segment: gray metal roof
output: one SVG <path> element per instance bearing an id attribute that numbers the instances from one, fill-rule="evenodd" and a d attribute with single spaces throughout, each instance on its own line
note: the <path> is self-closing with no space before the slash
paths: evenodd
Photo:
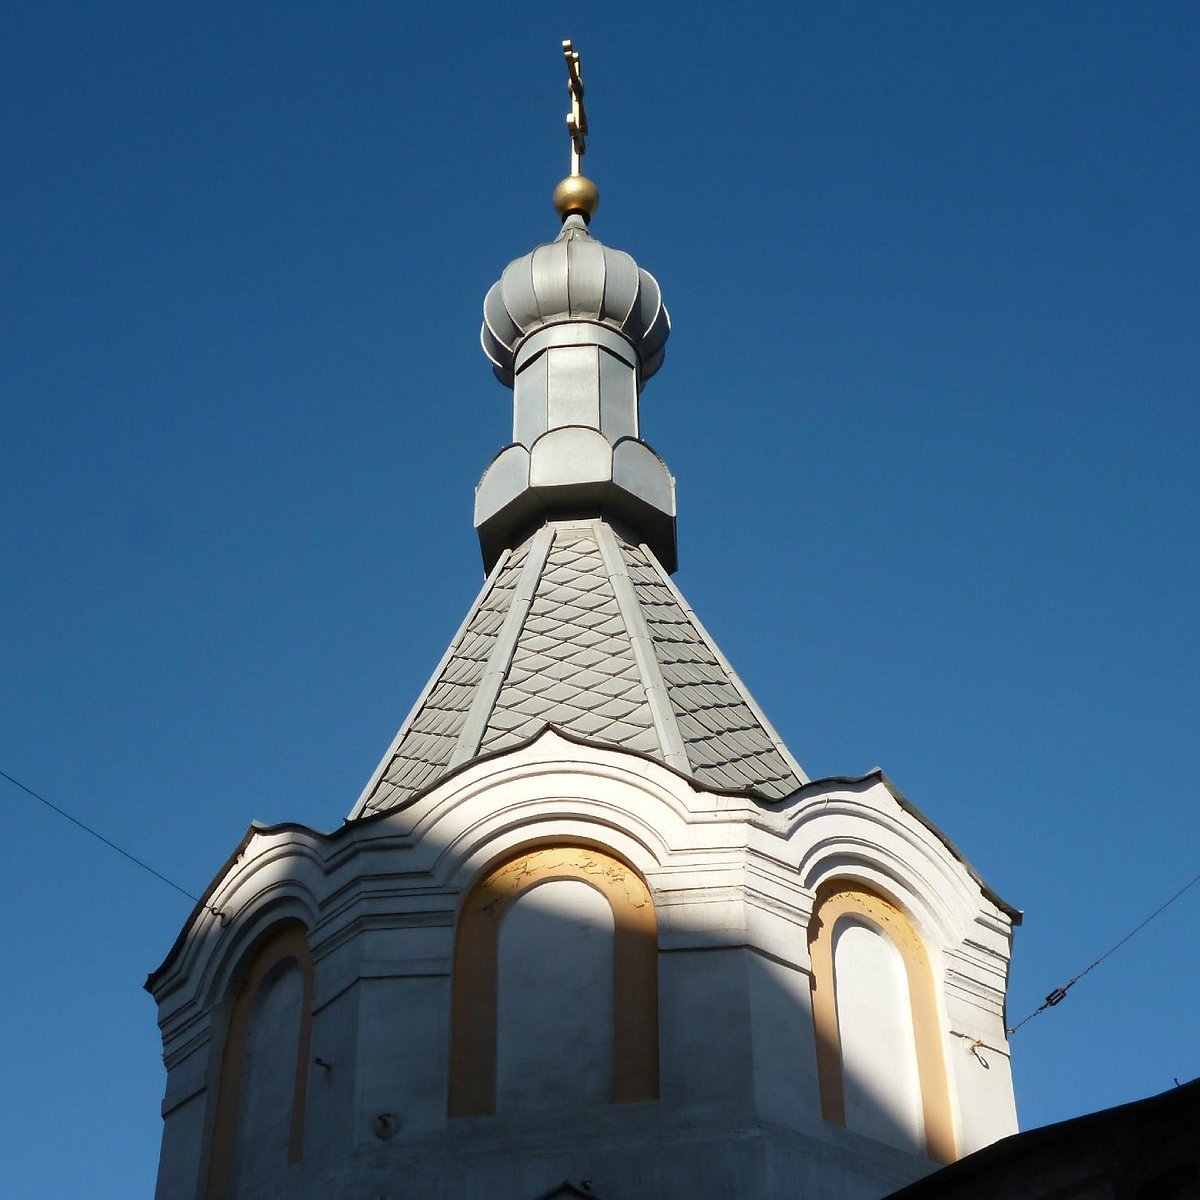
<path id="1" fill-rule="evenodd" d="M 394 808 L 477 757 L 516 747 L 551 725 L 577 737 L 648 755 L 713 789 L 755 792 L 770 800 L 787 796 L 808 781 L 648 547 L 629 541 L 602 518 L 547 522 L 529 539 L 500 558 L 453 642 L 352 812 L 351 819 Z"/>

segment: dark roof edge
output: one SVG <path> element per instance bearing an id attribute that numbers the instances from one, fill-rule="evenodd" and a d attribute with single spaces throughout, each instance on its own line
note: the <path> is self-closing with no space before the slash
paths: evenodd
<path id="1" fill-rule="evenodd" d="M 956 1189 L 950 1195 L 967 1195 L 959 1187 L 982 1175 L 991 1172 L 1008 1158 L 1017 1159 L 1042 1147 L 1075 1135 L 1087 1135 L 1090 1142 L 1102 1138 L 1109 1126 L 1117 1125 L 1137 1110 L 1169 1109 L 1179 1104 L 1200 1104 L 1200 1078 L 1161 1093 L 1011 1135 L 982 1148 L 889 1195 L 885 1200 L 922 1200 L 942 1195 L 944 1188 Z"/>
<path id="2" fill-rule="evenodd" d="M 631 755 L 649 762 L 681 778 L 698 789 L 721 795 L 746 798 L 759 803 L 771 803 L 768 797 L 751 790 L 743 791 L 711 787 L 684 772 L 669 766 L 653 755 L 580 736 L 548 722 L 531 736 L 515 745 L 477 755 L 440 775 L 399 804 L 359 816 L 347 816 L 336 830 L 326 832 L 295 822 L 265 823 L 253 820 L 235 849 L 217 872 L 185 920 L 180 931 L 159 967 L 149 973 L 143 987 L 153 995 L 153 989 L 172 964 L 200 913 L 208 909 L 211 897 L 257 833 L 267 835 L 293 831 L 333 843 L 348 835 L 352 828 L 377 821 L 408 808 L 445 783 L 477 765 L 527 748 L 549 731 L 574 744 Z"/>
<path id="3" fill-rule="evenodd" d="M 549 731 L 571 743 L 590 748 L 624 754 L 646 761 L 682 779 L 699 790 L 719 795 L 748 799 L 764 805 L 781 803 L 754 789 L 728 789 L 707 784 L 690 773 L 669 765 L 654 754 L 577 734 L 553 723 L 545 723 L 532 735 L 513 745 L 479 754 L 445 772 L 413 793 L 400 803 L 362 816 L 345 818 L 344 825 L 358 824 L 404 810 L 443 784 L 480 763 L 490 761 L 528 748 Z"/>
<path id="4" fill-rule="evenodd" d="M 331 832 L 321 831 L 297 822 L 251 823 L 235 849 L 217 872 L 185 920 L 179 933 L 159 967 L 150 972 L 143 986 L 150 994 L 176 957 L 199 914 L 208 908 L 211 897 L 256 834 L 271 834 L 293 831 L 331 842 L 339 841 L 351 828 L 380 820 L 409 807 L 445 783 L 477 765 L 527 748 L 549 731 L 571 743 L 590 748 L 625 754 L 649 762 L 707 793 L 750 800 L 765 807 L 775 808 L 831 786 L 852 786 L 881 782 L 900 806 L 934 835 L 964 868 L 979 887 L 983 895 L 1010 918 L 1015 927 L 1023 922 L 1023 912 L 1003 900 L 984 880 L 952 840 L 900 791 L 880 767 L 858 776 L 831 776 L 811 780 L 782 799 L 770 798 L 752 789 L 725 789 L 708 785 L 691 774 L 668 765 L 652 754 L 581 736 L 548 722 L 534 734 L 515 745 L 478 755 L 441 775 L 397 805 L 360 816 L 344 818 L 342 825 Z"/>
<path id="5" fill-rule="evenodd" d="M 180 931 L 160 966 L 150 972 L 143 986 L 150 993 L 165 973 L 182 947 L 188 933 L 202 911 L 209 910 L 221 918 L 224 926 L 224 914 L 210 907 L 209 902 L 216 890 L 256 835 L 268 835 L 292 832 L 320 841 L 331 842 L 338 838 L 350 822 L 331 832 L 320 830 L 299 822 L 266 823 L 256 820 L 251 822 L 235 849 L 217 872 L 197 903 L 186 918 Z"/>
<path id="6" fill-rule="evenodd" d="M 987 884 L 965 855 L 948 835 L 907 798 L 880 767 L 858 776 L 831 776 L 810 780 L 798 789 L 779 799 L 769 797 L 754 789 L 728 789 L 711 786 L 691 774 L 669 765 L 653 754 L 585 737 L 548 722 L 531 736 L 513 746 L 480 754 L 439 776 L 397 805 L 361 816 L 345 818 L 343 827 L 377 819 L 410 806 L 439 786 L 477 764 L 527 748 L 550 730 L 565 740 L 586 747 L 626 754 L 648 761 L 686 781 L 690 785 L 707 793 L 747 799 L 766 807 L 777 808 L 807 794 L 836 785 L 851 786 L 880 781 L 901 807 L 934 835 L 964 868 L 985 897 L 1009 917 L 1015 926 L 1023 923 L 1023 912 L 1007 902 Z"/>
<path id="7" fill-rule="evenodd" d="M 837 785 L 850 786 L 873 782 L 881 782 L 903 810 L 913 817 L 938 839 L 951 854 L 964 868 L 972 879 L 980 887 L 982 894 L 1010 918 L 1015 927 L 1023 923 L 1023 912 L 1007 902 L 988 884 L 953 840 L 916 805 L 907 798 L 881 768 L 877 767 L 860 776 L 831 776 L 813 780 L 781 801 L 768 801 L 773 807 L 789 802 L 806 793 Z"/>
<path id="8" fill-rule="evenodd" d="M 591 1191 L 587 1181 L 581 1181 L 584 1185 L 585 1190 L 582 1190 L 568 1180 L 564 1180 L 562 1183 L 539 1195 L 533 1200 L 569 1200 L 576 1197 L 587 1198 L 594 1200 L 600 1200 Z"/>
<path id="9" fill-rule="evenodd" d="M 263 828 L 258 822 L 252 822 L 233 851 L 219 869 L 185 920 L 177 936 L 160 965 L 148 974 L 142 987 L 153 996 L 153 989 L 166 972 L 181 949 L 190 930 L 201 912 L 209 908 L 209 902 L 218 886 L 241 856 L 256 832 Z"/>

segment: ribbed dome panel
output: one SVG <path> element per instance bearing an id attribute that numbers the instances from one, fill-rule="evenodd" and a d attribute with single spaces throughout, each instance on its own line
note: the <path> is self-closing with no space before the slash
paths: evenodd
<path id="1" fill-rule="evenodd" d="M 621 334 L 633 347 L 641 364 L 642 383 L 660 367 L 671 323 L 657 281 L 625 252 L 607 247 L 590 236 L 581 218 L 568 217 L 558 238 L 511 262 L 485 297 L 481 343 L 505 383 L 511 383 L 518 351 L 523 339 L 544 326 L 570 321 L 595 321 Z"/>

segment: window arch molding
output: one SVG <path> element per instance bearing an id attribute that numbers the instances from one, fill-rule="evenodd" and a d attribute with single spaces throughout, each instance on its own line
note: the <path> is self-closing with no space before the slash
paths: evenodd
<path id="1" fill-rule="evenodd" d="M 225 983 L 225 1016 L 209 1142 L 208 1181 L 204 1195 L 209 1200 L 219 1200 L 227 1194 L 237 1143 L 239 1110 L 244 1099 L 243 1090 L 246 1040 L 255 1006 L 264 983 L 280 968 L 293 962 L 300 971 L 303 988 L 289 1126 L 287 1165 L 293 1164 L 302 1157 L 311 1035 L 314 969 L 305 923 L 287 916 L 258 933 L 237 960 Z"/>
<path id="2" fill-rule="evenodd" d="M 452 984 L 449 1116 L 491 1115 L 495 1108 L 497 1063 L 498 957 L 500 925 L 505 914 L 518 899 L 540 884 L 568 880 L 585 883 L 605 898 L 613 914 L 613 1103 L 658 1099 L 657 921 L 649 889 L 638 871 L 608 848 L 582 841 L 525 844 L 486 866 L 462 898 L 456 930 Z"/>
<path id="3" fill-rule="evenodd" d="M 852 922 L 865 925 L 886 938 L 898 952 L 904 969 L 911 1012 L 926 1154 L 935 1161 L 949 1163 L 957 1157 L 953 1117 L 934 977 L 925 943 L 908 917 L 895 902 L 867 884 L 849 878 L 837 878 L 820 885 L 808 932 L 812 976 L 813 1014 L 822 1115 L 827 1121 L 846 1126 L 842 1041 L 838 1015 L 833 945 L 840 925 Z"/>
<path id="4" fill-rule="evenodd" d="M 862 796 L 834 797 L 802 809 L 789 830 L 797 870 L 804 887 L 815 895 L 832 880 L 857 881 L 902 909 L 922 932 L 928 942 L 943 946 L 956 945 L 965 935 L 978 909 L 978 884 L 956 851 L 930 830 L 912 826 L 901 811 L 885 811 L 897 801 L 892 793 L 878 786 L 873 790 L 886 793 L 878 798 L 884 809 L 864 804 Z"/>
<path id="5" fill-rule="evenodd" d="M 206 907 L 201 911 L 204 925 L 193 928 L 188 951 L 197 980 L 195 991 L 197 1000 L 214 1011 L 214 1033 L 219 1041 L 221 1034 L 220 1011 L 243 980 L 253 956 L 286 924 L 295 924 L 307 931 L 315 928 L 318 915 L 318 902 L 311 889 L 292 878 L 273 883 L 254 894 L 244 885 L 255 877 L 262 864 L 252 863 L 246 877 L 229 895 L 213 895 L 209 901 L 215 911 Z"/>
<path id="6" fill-rule="evenodd" d="M 601 773 L 588 764 L 569 773 L 558 770 L 529 775 L 532 768 L 526 763 L 520 770 L 511 766 L 497 779 L 484 779 L 475 790 L 449 794 L 427 823 L 422 820 L 422 837 L 444 846 L 432 868 L 436 878 L 459 891 L 460 898 L 499 861 L 533 848 L 552 846 L 586 846 L 609 854 L 644 878 L 671 859 L 679 839 L 670 836 L 675 827 L 683 828 L 675 801 L 669 806 L 659 793 L 666 789 L 651 789 L 644 780 L 631 781 L 615 771 Z M 466 807 L 485 794 L 491 803 L 499 792 L 503 801 L 477 816 Z"/>

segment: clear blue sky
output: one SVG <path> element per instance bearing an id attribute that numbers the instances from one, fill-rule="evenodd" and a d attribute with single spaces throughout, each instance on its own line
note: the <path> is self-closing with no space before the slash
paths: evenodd
<path id="1" fill-rule="evenodd" d="M 0 69 L 3 468 L 0 474 L 0 764 L 198 893 L 254 818 L 338 825 L 436 662 L 481 580 L 470 509 L 474 482 L 508 433 L 509 402 L 476 345 L 481 297 L 507 261 L 556 232 L 548 194 L 566 166 L 562 36 L 582 48 L 592 130 L 587 164 L 604 197 L 593 231 L 658 275 L 675 321 L 666 367 L 644 393 L 643 430 L 679 477 L 681 586 L 811 775 L 859 773 L 879 764 L 1028 918 L 1016 941 L 1010 1016 L 1021 1016 L 1200 869 L 1196 791 L 1200 341 L 1198 9 L 1194 4 L 808 5 L 5 4 Z M 152 1190 L 163 1078 L 153 1006 L 139 985 L 167 950 L 191 905 L 0 781 L 6 828 L 2 888 L 4 1079 L 0 1126 L 7 1196 L 127 1198 Z M 1027 1127 L 1155 1092 L 1198 1074 L 1200 886 L 1014 1039 L 1019 1109 Z"/>

